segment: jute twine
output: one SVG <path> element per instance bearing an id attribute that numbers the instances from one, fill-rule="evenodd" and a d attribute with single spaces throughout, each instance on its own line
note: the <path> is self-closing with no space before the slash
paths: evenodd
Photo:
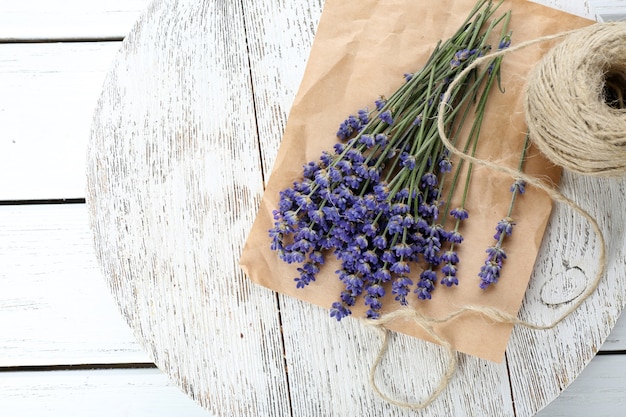
<path id="1" fill-rule="evenodd" d="M 599 176 L 622 176 L 626 170 L 626 110 L 624 104 L 626 89 L 626 24 L 622 23 L 597 24 L 574 33 L 557 46 L 551 49 L 528 78 L 525 108 L 530 136 L 542 153 L 555 163 L 571 171 L 581 174 Z"/>
<path id="2" fill-rule="evenodd" d="M 626 172 L 626 24 L 614 22 L 593 25 L 588 27 L 537 38 L 477 59 L 451 83 L 440 104 L 438 115 L 438 129 L 442 141 L 451 153 L 465 160 L 509 175 L 545 192 L 557 203 L 565 204 L 587 220 L 598 239 L 599 253 L 596 274 L 583 291 L 566 310 L 548 324 L 530 323 L 499 309 L 482 306 L 466 306 L 442 318 L 427 317 L 410 308 L 404 308 L 367 322 L 381 333 L 383 341 L 380 351 L 370 370 L 369 380 L 374 392 L 387 402 L 398 406 L 417 410 L 426 408 L 448 387 L 457 367 L 457 353 L 449 341 L 435 331 L 435 325 L 452 321 L 465 314 L 479 315 L 497 323 L 518 325 L 537 330 L 552 329 L 574 312 L 595 292 L 605 273 L 606 265 L 606 248 L 604 236 L 595 218 L 549 183 L 491 161 L 476 158 L 455 147 L 445 134 L 444 116 L 448 108 L 446 103 L 452 90 L 464 76 L 481 64 L 498 56 L 511 53 L 538 43 L 566 37 L 560 44 L 550 50 L 528 76 L 525 103 L 525 114 L 530 138 L 552 162 L 575 173 L 608 177 L 622 176 Z M 388 348 L 390 331 L 384 325 L 398 319 L 410 319 L 446 350 L 445 370 L 438 384 L 426 398 L 414 403 L 400 401 L 383 392 L 375 382 L 376 371 Z"/>

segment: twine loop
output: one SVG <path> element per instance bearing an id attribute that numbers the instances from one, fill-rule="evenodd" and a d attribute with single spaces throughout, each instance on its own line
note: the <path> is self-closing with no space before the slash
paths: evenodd
<path id="1" fill-rule="evenodd" d="M 444 118 L 450 93 L 464 76 L 485 61 L 538 43 L 561 38 L 566 38 L 549 51 L 528 76 L 524 105 L 527 126 L 530 137 L 544 155 L 553 163 L 575 173 L 603 177 L 616 177 L 626 175 L 626 22 L 612 22 L 595 24 L 584 28 L 541 37 L 480 57 L 462 71 L 449 86 L 441 102 L 438 113 L 438 129 L 441 140 L 451 153 L 465 160 L 509 175 L 543 191 L 556 202 L 567 205 L 588 222 L 598 240 L 599 252 L 596 274 L 576 300 L 552 322 L 545 324 L 530 323 L 497 308 L 482 306 L 465 306 L 442 318 L 427 317 L 412 309 L 401 309 L 366 322 L 381 332 L 383 339 L 382 347 L 370 370 L 370 384 L 377 395 L 392 404 L 416 410 L 426 408 L 445 390 L 452 378 L 458 364 L 457 353 L 449 341 L 435 330 L 435 326 L 455 319 L 465 314 L 478 314 L 497 323 L 519 325 L 536 330 L 552 329 L 574 312 L 595 292 L 606 271 L 606 246 L 604 237 L 596 219 L 576 203 L 550 184 L 492 161 L 476 158 L 455 147 L 445 134 Z M 399 318 L 411 320 L 446 350 L 446 368 L 438 384 L 426 398 L 414 404 L 396 400 L 381 391 L 375 382 L 376 371 L 388 348 L 389 332 L 384 325 Z"/>

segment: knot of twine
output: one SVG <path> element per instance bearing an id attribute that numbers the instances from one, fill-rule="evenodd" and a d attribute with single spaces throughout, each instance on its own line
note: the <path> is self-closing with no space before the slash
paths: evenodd
<path id="1" fill-rule="evenodd" d="M 478 314 L 497 323 L 519 325 L 536 330 L 552 329 L 579 308 L 596 290 L 604 275 L 606 267 L 606 248 L 604 236 L 595 218 L 553 186 L 543 181 L 494 162 L 473 157 L 454 146 L 446 136 L 444 119 L 451 91 L 469 72 L 485 61 L 541 42 L 568 37 L 547 53 L 528 76 L 524 108 L 530 138 L 551 162 L 575 173 L 607 177 L 621 176 L 626 173 L 626 23 L 614 22 L 599 24 L 538 38 L 480 57 L 462 71 L 449 86 L 441 102 L 438 114 L 438 130 L 442 141 L 451 153 L 467 161 L 507 174 L 547 193 L 555 202 L 565 204 L 587 220 L 598 239 L 599 253 L 596 274 L 576 300 L 552 322 L 545 324 L 530 323 L 499 309 L 483 306 L 465 306 L 442 318 L 428 317 L 408 307 L 383 315 L 380 319 L 365 321 L 381 332 L 384 342 L 370 370 L 369 381 L 375 393 L 391 404 L 415 410 L 426 408 L 446 389 L 458 366 L 457 353 L 451 343 L 438 333 L 433 326 L 451 321 L 464 314 Z M 376 371 L 388 348 L 390 331 L 384 326 L 397 319 L 410 319 L 446 350 L 447 356 L 445 371 L 437 385 L 424 400 L 414 403 L 399 401 L 382 392 L 375 382 Z"/>

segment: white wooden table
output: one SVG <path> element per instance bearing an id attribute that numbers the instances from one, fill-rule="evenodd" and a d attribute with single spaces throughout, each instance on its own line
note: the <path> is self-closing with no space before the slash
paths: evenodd
<path id="1" fill-rule="evenodd" d="M 31 1 L 18 2 L 0 1 L 0 122 L 3 134 L 0 140 L 0 292 L 0 415 L 13 416 L 207 416 L 211 415 L 182 393 L 179 388 L 155 367 L 119 314 L 96 261 L 85 204 L 85 154 L 93 114 L 105 75 L 109 70 L 124 37 L 149 2 L 145 1 Z M 564 386 L 571 384 L 540 416 L 620 416 L 626 403 L 626 320 L 622 320 L 615 327 L 598 354 L 575 381 L 562 380 Z M 618 18 L 626 14 L 626 1 L 593 1 L 583 2 L 545 1 L 554 5 L 566 5 L 570 11 L 591 16 Z M 303 68 L 297 66 L 281 84 L 291 86 L 276 116 L 282 124 Z M 315 27 L 303 27 L 310 37 Z"/>

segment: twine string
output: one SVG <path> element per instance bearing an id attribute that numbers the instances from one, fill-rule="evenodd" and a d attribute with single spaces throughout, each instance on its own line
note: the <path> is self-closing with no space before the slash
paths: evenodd
<path id="1" fill-rule="evenodd" d="M 429 406 L 447 387 L 454 375 L 458 364 L 456 352 L 451 343 L 434 330 L 433 325 L 437 323 L 437 320 L 423 315 L 416 310 L 407 308 L 388 313 L 375 320 L 367 320 L 367 323 L 371 325 L 380 332 L 382 339 L 382 345 L 369 373 L 369 382 L 371 387 L 378 396 L 389 403 L 397 406 L 414 410 L 420 410 Z M 381 390 L 375 381 L 376 372 L 379 365 L 388 350 L 389 344 L 390 331 L 384 326 L 397 319 L 409 319 L 422 328 L 429 336 L 446 350 L 446 361 L 445 370 L 443 375 L 430 395 L 421 402 L 413 403 L 396 400 Z"/>
<path id="2" fill-rule="evenodd" d="M 579 125 L 571 129 L 566 129 L 574 120 L 589 120 L 578 113 L 590 110 L 579 102 L 579 97 L 559 97 L 559 101 L 550 103 L 557 108 L 546 113 L 553 119 L 555 114 L 565 114 L 564 118 L 551 125 L 542 117 L 537 117 L 537 100 L 543 100 L 554 88 L 564 82 L 603 83 L 603 76 L 615 61 L 621 59 L 616 67 L 626 71 L 626 46 L 623 57 L 615 57 L 615 48 L 611 51 L 599 49 L 597 45 L 626 44 L 626 24 L 614 23 L 593 24 L 586 28 L 567 31 L 530 40 L 508 48 L 497 51 L 476 59 L 451 82 L 442 99 L 438 110 L 438 129 L 441 140 L 451 153 L 464 160 L 504 173 L 544 192 L 555 202 L 566 205 L 588 222 L 597 238 L 599 253 L 595 275 L 575 301 L 551 322 L 543 324 L 529 322 L 498 308 L 475 305 L 464 306 L 444 317 L 428 317 L 411 308 L 404 308 L 385 314 L 378 320 L 365 320 L 382 334 L 382 345 L 370 370 L 369 381 L 375 393 L 387 402 L 401 407 L 417 410 L 426 408 L 447 388 L 458 366 L 457 353 L 450 342 L 436 331 L 435 326 L 447 323 L 465 314 L 475 314 L 489 319 L 496 323 L 518 325 L 535 330 L 547 330 L 555 327 L 579 308 L 597 289 L 605 273 L 607 259 L 605 238 L 597 220 L 578 204 L 549 183 L 489 160 L 477 158 L 458 149 L 449 139 L 445 132 L 444 116 L 449 106 L 447 102 L 454 87 L 471 71 L 485 61 L 540 43 L 570 36 L 548 53 L 529 77 L 529 93 L 525 104 L 527 123 L 532 140 L 551 161 L 574 172 L 606 177 L 626 174 L 626 156 L 614 150 L 606 152 L 607 143 L 621 151 L 621 147 L 626 147 L 626 121 L 616 120 L 618 126 L 624 126 L 613 136 L 619 136 L 621 141 L 607 137 L 603 132 L 612 119 L 624 119 L 625 113 L 616 112 L 606 104 L 594 108 L 603 114 L 598 117 L 602 122 L 595 124 L 586 122 L 587 129 L 582 138 L 571 133 L 579 131 Z M 425 399 L 412 403 L 397 400 L 382 391 L 375 382 L 376 372 L 389 347 L 389 330 L 384 326 L 397 319 L 409 319 L 421 328 L 446 351 L 446 363 L 444 372 L 436 386 Z M 561 65 L 568 68 L 581 68 L 576 62 L 561 62 L 566 57 L 580 56 L 580 49 L 587 53 L 580 59 L 592 67 L 600 67 L 601 76 L 594 75 L 595 80 L 563 78 Z M 587 95 L 588 100 L 602 101 L 601 86 L 591 86 L 586 87 L 596 92 L 595 96 Z M 605 159 L 611 156 L 613 160 L 602 160 L 603 165 L 596 160 L 589 163 L 588 153 L 593 154 L 599 147 L 598 154 Z M 584 154 L 576 154 L 570 146 L 585 150 Z M 596 42 L 593 49 L 584 47 L 586 42 Z M 564 89 L 576 95 L 581 89 Z"/>

